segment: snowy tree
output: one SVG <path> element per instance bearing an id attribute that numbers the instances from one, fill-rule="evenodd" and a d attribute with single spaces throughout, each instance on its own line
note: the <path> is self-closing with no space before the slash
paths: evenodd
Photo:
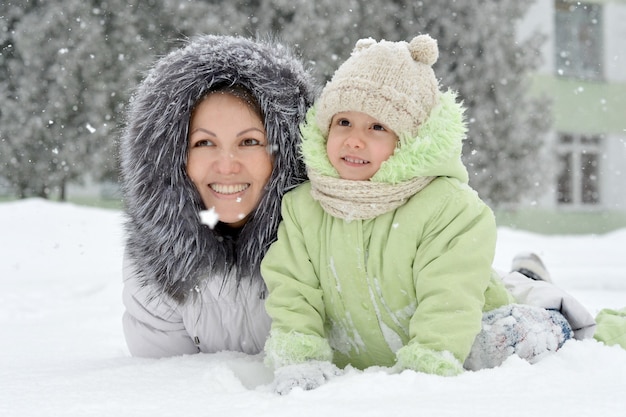
<path id="1" fill-rule="evenodd" d="M 528 96 L 530 74 L 539 66 L 539 48 L 544 39 L 536 35 L 519 44 L 516 39 L 516 24 L 531 4 L 512 0 L 496 2 L 481 0 L 427 2 L 400 0 L 345 1 L 323 0 L 312 2 L 304 0 L 257 0 L 253 20 L 258 31 L 275 33 L 296 46 L 313 65 L 315 75 L 322 82 L 330 78 L 340 63 L 347 59 L 356 40 L 365 37 L 395 41 L 411 39 L 419 33 L 429 33 L 439 41 L 440 57 L 435 69 L 443 87 L 456 90 L 468 108 L 469 132 L 464 148 L 464 159 L 470 173 L 472 186 L 493 206 L 514 204 L 524 198 L 531 198 L 542 191 L 542 185 L 549 183 L 553 171 L 546 153 L 546 132 L 551 122 L 548 101 Z"/>
<path id="2" fill-rule="evenodd" d="M 336 1 L 322 0 L 313 2 L 305 0 L 261 0 L 253 17 L 254 26 L 249 28 L 258 34 L 271 33 L 294 47 L 307 61 L 309 67 L 318 80 L 322 82 L 330 78 L 337 67 L 348 55 L 356 39 L 356 35 L 352 29 L 357 18 L 355 13 L 359 8 L 359 2 L 355 0 Z"/>
<path id="3" fill-rule="evenodd" d="M 0 122 L 0 176 L 12 182 L 8 183 L 18 189 L 27 186 L 10 177 L 11 167 L 17 162 L 14 156 L 17 151 L 17 141 L 13 139 L 18 133 L 14 131 L 18 125 L 14 124 L 9 125 L 4 121 L 15 120 L 17 111 L 14 100 L 16 87 L 12 81 L 12 68 L 21 60 L 15 50 L 14 37 L 15 28 L 26 13 L 36 6 L 35 2 L 27 2 L 23 4 L 16 4 L 16 2 L 5 2 L 0 4 Z"/>
<path id="4" fill-rule="evenodd" d="M 396 20 L 395 16 L 400 10 L 400 5 L 386 0 L 375 0 L 371 1 L 353 0 L 338 1 L 334 0 L 258 0 L 254 2 L 243 0 L 238 3 L 238 10 L 245 10 L 249 15 L 249 22 L 244 28 L 244 34 L 271 34 L 292 45 L 307 60 L 315 76 L 322 82 L 329 79 L 341 62 L 347 59 L 356 41 L 362 37 L 393 39 L 397 38 L 397 24 L 380 24 L 386 19 Z"/>
<path id="5" fill-rule="evenodd" d="M 190 32 L 198 30 L 201 21 L 212 21 L 203 17 L 206 4 L 168 0 L 145 2 L 140 1 L 112 0 L 108 2 L 76 0 L 51 0 L 43 2 L 31 1 L 16 4 L 0 3 L 3 51 L 0 69 L 4 74 L 0 87 L 2 98 L 0 105 L 0 158 L 1 174 L 21 197 L 33 195 L 47 197 L 56 190 L 63 200 L 67 181 L 79 181 L 89 174 L 96 179 L 117 178 L 116 142 L 129 92 L 143 75 L 142 71 L 153 59 L 186 35 L 178 26 L 185 28 Z"/>
<path id="6" fill-rule="evenodd" d="M 62 198 L 66 182 L 78 178 L 80 174 L 92 169 L 93 155 L 99 147 L 100 137 L 92 134 L 106 125 L 104 112 L 85 111 L 90 103 L 100 103 L 104 101 L 101 93 L 88 92 L 86 85 L 98 77 L 99 70 L 104 64 L 98 60 L 92 45 L 102 38 L 100 27 L 87 19 L 91 14 L 90 7 L 78 1 L 64 3 L 62 9 L 53 2 L 43 2 L 29 9 L 14 27 L 11 34 L 13 43 L 14 57 L 6 63 L 8 94 L 3 99 L 0 115 L 2 119 L 2 158 L 3 174 L 16 189 L 20 196 L 36 195 L 46 197 L 54 190 L 59 190 Z"/>
<path id="7" fill-rule="evenodd" d="M 529 76 L 538 66 L 540 57 L 539 48 L 544 39 L 537 34 L 521 43 L 516 42 L 516 25 L 531 4 L 512 0 L 495 2 L 484 0 L 444 0 L 436 2 L 406 2 L 398 22 L 402 32 L 408 37 L 417 31 L 431 34 L 439 43 L 440 57 L 435 69 L 438 76 L 442 78 L 442 85 L 458 91 L 468 109 L 469 133 L 464 148 L 464 159 L 470 172 L 470 182 L 483 198 L 494 206 L 513 204 L 525 197 L 530 198 L 542 191 L 542 185 L 550 183 L 549 176 L 553 174 L 547 153 L 547 130 L 551 123 L 549 104 L 545 99 L 529 97 Z"/>
<path id="8" fill-rule="evenodd" d="M 530 5 L 512 0 L 494 2 L 479 0 L 429 2 L 402 0 L 236 0 L 225 2 L 218 0 L 111 0 L 104 2 L 93 0 L 31 0 L 18 3 L 0 2 L 0 95 L 0 173 L 23 195 L 45 195 L 53 189 L 62 189 L 65 182 L 79 179 L 87 173 L 96 178 L 116 178 L 115 146 L 129 94 L 155 58 L 178 46 L 188 36 L 199 33 L 236 34 L 247 36 L 274 37 L 293 45 L 309 65 L 321 86 L 349 55 L 357 39 L 365 37 L 395 41 L 408 40 L 420 33 L 429 33 L 439 41 L 440 57 L 435 69 L 443 87 L 457 90 L 468 109 L 469 132 L 463 153 L 471 176 L 470 182 L 491 205 L 514 203 L 538 190 L 551 171 L 550 164 L 542 161 L 546 130 L 550 122 L 547 102 L 528 97 L 528 74 L 538 66 L 540 38 L 532 38 L 522 43 L 516 43 L 515 24 Z"/>

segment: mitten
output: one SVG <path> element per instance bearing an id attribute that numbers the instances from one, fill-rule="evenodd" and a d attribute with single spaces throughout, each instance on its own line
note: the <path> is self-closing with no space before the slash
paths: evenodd
<path id="1" fill-rule="evenodd" d="M 272 329 L 264 347 L 266 356 L 265 361 L 266 365 L 275 369 L 294 364 L 299 364 L 311 361 L 322 361 L 331 362 L 333 355 L 332 350 L 327 340 L 317 335 L 300 333 L 295 331 L 287 332 Z"/>
<path id="2" fill-rule="evenodd" d="M 619 310 L 605 308 L 600 311 L 596 317 L 597 323 L 597 330 L 595 334 L 595 339 L 609 345 L 618 345 L 625 349 L 626 349 L 626 307 Z"/>
<path id="3" fill-rule="evenodd" d="M 572 337 L 572 330 L 566 319 L 557 311 L 533 306 L 517 304 L 509 304 L 483 314 L 482 329 L 476 338 L 469 355 L 464 364 L 465 369 L 476 370 L 500 366 L 510 355 L 516 355 L 532 363 L 537 362 L 546 355 L 559 349 L 566 341 Z"/>
<path id="4" fill-rule="evenodd" d="M 274 372 L 275 378 L 273 384 L 273 390 L 280 395 L 288 394 L 293 388 L 298 387 L 304 390 L 311 390 L 320 386 L 330 379 L 341 374 L 341 370 L 331 363 L 326 361 L 309 361 L 304 363 L 288 365 L 279 368 Z"/>
<path id="5" fill-rule="evenodd" d="M 397 360 L 396 369 L 410 369 L 415 371 L 443 376 L 452 376 L 457 375 L 463 372 L 463 367 L 460 361 L 451 353 L 447 351 L 436 351 L 425 347 L 417 343 L 411 343 L 399 349 L 396 355 Z"/>

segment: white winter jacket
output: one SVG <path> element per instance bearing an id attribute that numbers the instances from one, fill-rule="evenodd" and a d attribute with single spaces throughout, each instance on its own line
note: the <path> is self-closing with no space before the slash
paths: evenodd
<path id="1" fill-rule="evenodd" d="M 131 260 L 125 257 L 123 268 L 124 283 L 123 300 L 126 310 L 123 319 L 124 332 L 130 353 L 134 356 L 154 358 L 202 352 L 237 351 L 253 354 L 262 351 L 270 326 L 270 319 L 264 308 L 264 300 L 261 296 L 264 292 L 263 283 L 259 280 L 244 281 L 238 285 L 234 279 L 226 280 L 223 287 L 218 280 L 205 280 L 198 287 L 195 295 L 183 304 L 177 303 L 165 294 L 155 297 L 155 289 L 142 285 Z"/>

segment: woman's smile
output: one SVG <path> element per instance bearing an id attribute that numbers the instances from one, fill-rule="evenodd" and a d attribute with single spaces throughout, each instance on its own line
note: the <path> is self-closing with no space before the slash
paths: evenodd
<path id="1" fill-rule="evenodd" d="M 231 195 L 239 193 L 246 190 L 250 187 L 250 183 L 232 184 L 226 184 L 212 183 L 208 185 L 215 193 L 223 195 Z"/>

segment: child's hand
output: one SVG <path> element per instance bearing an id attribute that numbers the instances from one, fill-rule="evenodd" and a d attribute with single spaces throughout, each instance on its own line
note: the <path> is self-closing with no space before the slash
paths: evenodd
<path id="1" fill-rule="evenodd" d="M 455 358 L 453 354 L 447 351 L 436 351 L 423 346 L 417 343 L 413 343 L 405 346 L 398 350 L 397 355 L 397 362 L 394 368 L 399 371 L 406 369 L 414 370 L 414 371 L 443 376 L 454 376 L 463 372 L 463 368 L 461 362 Z"/>
<path id="2" fill-rule="evenodd" d="M 273 388 L 276 393 L 283 395 L 288 394 L 293 388 L 298 387 L 304 390 L 311 390 L 316 388 L 323 384 L 328 380 L 339 375 L 343 372 L 333 364 L 325 361 L 309 361 L 303 363 L 284 366 L 279 368 L 274 372 L 275 376 Z"/>

